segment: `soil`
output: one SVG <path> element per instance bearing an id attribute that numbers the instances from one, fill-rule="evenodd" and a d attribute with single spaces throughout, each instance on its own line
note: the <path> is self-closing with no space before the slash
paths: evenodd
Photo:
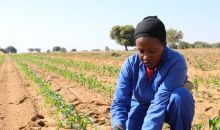
<path id="1" fill-rule="evenodd" d="M 49 130 L 53 130 L 57 128 L 56 120 L 54 116 L 49 116 L 49 111 L 47 107 L 45 107 L 44 101 L 44 97 L 38 94 L 38 87 L 29 81 L 27 77 L 25 77 L 21 71 L 7 55 L 6 60 L 0 67 L 0 130 Z M 63 97 L 66 102 L 74 104 L 80 113 L 86 112 L 94 120 L 93 128 L 97 127 L 99 129 L 106 130 L 110 130 L 110 112 L 111 98 L 107 95 L 103 95 L 77 83 L 69 80 L 65 78 L 29 62 L 25 61 L 36 74 L 50 82 L 53 90 L 58 92 Z M 202 129 L 208 129 L 208 119 L 220 116 L 220 86 L 214 86 L 209 84 L 205 83 L 200 84 L 198 88 L 192 91 L 195 101 L 195 114 L 193 124 L 197 124 L 202 121 L 203 125 Z M 199 50 L 188 50 L 186 51 L 182 51 L 186 56 L 188 67 L 188 72 L 189 80 L 193 81 L 194 78 L 198 76 L 208 80 L 210 74 L 211 75 L 220 76 L 219 50 L 204 50 L 209 54 L 206 56 Z M 52 57 L 57 57 L 79 61 L 88 61 L 94 63 L 116 66 L 120 67 L 123 62 L 123 60 L 106 59 L 100 58 L 93 59 L 93 57 L 84 57 L 84 55 L 76 56 L 72 57 L 72 55 L 48 55 Z M 198 55 L 203 57 L 204 65 L 207 69 L 205 71 L 195 66 L 195 57 Z M 106 76 L 102 76 L 100 75 L 98 79 L 104 81 L 110 80 Z M 88 71 L 87 75 L 91 76 L 95 74 Z M 73 68 L 67 68 L 73 71 L 80 71 Z M 61 64 L 57 67 L 63 67 Z"/>
<path id="2" fill-rule="evenodd" d="M 96 128 L 106 130 L 110 129 L 110 112 L 109 114 L 111 102 L 109 96 L 104 97 L 100 94 L 89 89 L 84 86 L 81 86 L 79 83 L 73 82 L 63 77 L 51 72 L 47 71 L 47 70 L 40 67 L 29 62 L 26 62 L 28 65 L 38 76 L 43 78 L 50 82 L 51 82 L 51 86 L 53 90 L 59 92 L 59 94 L 63 97 L 66 102 L 71 103 L 75 105 L 77 110 L 82 113 L 86 113 L 92 118 L 93 122 L 93 128 L 98 127 Z"/>
<path id="3" fill-rule="evenodd" d="M 44 99 L 38 95 L 36 90 L 34 90 L 35 86 L 34 87 L 29 84 L 24 78 L 15 65 L 12 61 L 11 59 L 6 58 L 6 60 L 0 67 L 0 122 L 0 129 L 3 130 L 54 130 L 56 127 L 53 121 L 54 120 L 49 119 L 47 115 L 49 115 L 41 108 L 43 108 L 43 104 L 42 103 Z"/>

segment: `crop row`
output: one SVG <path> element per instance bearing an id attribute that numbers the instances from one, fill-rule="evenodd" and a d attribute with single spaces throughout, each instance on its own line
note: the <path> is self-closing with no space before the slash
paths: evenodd
<path id="1" fill-rule="evenodd" d="M 35 59 L 45 60 L 51 62 L 51 63 L 62 64 L 66 67 L 71 67 L 78 68 L 82 70 L 82 69 L 85 70 L 90 71 L 104 75 L 110 76 L 114 75 L 118 75 L 119 71 L 120 73 L 120 69 L 119 67 L 115 67 L 104 65 L 99 66 L 92 64 L 94 63 L 87 62 L 83 62 L 71 60 L 67 60 L 60 58 L 55 58 L 43 56 L 34 56 L 29 55 L 27 56 Z"/>
<path id="2" fill-rule="evenodd" d="M 0 63 L 1 65 L 4 61 L 5 57 L 4 55 L 0 55 Z"/>
<path id="3" fill-rule="evenodd" d="M 211 118 L 208 120 L 209 130 L 220 130 L 220 117 L 213 117 L 215 118 Z M 206 125 L 201 122 L 200 122 L 197 124 L 193 125 L 192 130 L 199 130 L 208 129 L 206 126 Z"/>
<path id="4" fill-rule="evenodd" d="M 219 57 L 220 52 L 218 48 L 218 50 L 212 49 L 207 49 L 209 50 L 205 49 L 206 50 L 200 49 L 197 50 L 193 49 L 188 49 L 186 50 L 177 50 L 180 51 L 182 55 L 183 54 L 188 63 L 193 65 L 194 67 L 203 71 L 209 71 L 218 70 L 220 69 L 219 64 L 220 66 Z M 205 50 L 205 54 L 204 52 Z"/>
<path id="5" fill-rule="evenodd" d="M 40 94 L 41 94 L 46 97 L 45 98 L 46 103 L 50 105 L 51 111 L 51 112 L 56 114 L 59 128 L 62 127 L 72 128 L 76 130 L 85 130 L 88 124 L 92 124 L 92 122 L 90 118 L 85 113 L 82 115 L 80 115 L 73 104 L 68 104 L 63 100 L 62 96 L 58 93 L 53 91 L 49 82 L 45 81 L 44 79 L 39 77 L 30 69 L 28 65 L 24 63 L 19 59 L 15 56 L 12 56 L 13 58 L 23 71 L 28 78 L 32 81 L 39 86 L 40 90 Z"/>
<path id="6" fill-rule="evenodd" d="M 192 78 L 196 91 L 201 84 L 205 85 L 209 87 L 212 87 L 217 88 L 218 91 L 220 91 L 220 77 L 216 75 L 210 75 L 212 74 L 208 75 L 208 77 L 206 78 L 196 75 L 193 77 L 193 80 Z"/>
<path id="7" fill-rule="evenodd" d="M 114 51 L 110 52 L 85 52 L 69 53 L 56 54 L 52 53 L 47 55 L 50 56 L 56 56 L 58 55 L 62 57 L 75 57 L 79 58 L 94 59 L 99 59 L 103 60 L 107 59 L 116 60 L 122 60 L 131 55 L 135 52 L 133 51 L 126 51 L 128 52 L 120 51 Z"/>
<path id="8" fill-rule="evenodd" d="M 107 95 L 105 94 L 109 94 L 109 98 L 111 99 L 112 98 L 113 90 L 113 85 L 111 83 L 105 84 L 101 83 L 103 82 L 98 81 L 96 77 L 92 76 L 86 76 L 85 74 L 81 73 L 73 72 L 66 69 L 60 68 L 56 66 L 50 64 L 44 63 L 40 61 L 34 59 L 30 57 L 24 56 L 19 56 L 21 60 L 24 59 L 31 62 L 31 63 L 36 64 L 36 65 L 46 69 L 49 71 L 53 72 L 64 77 L 73 81 L 75 81 L 81 84 L 82 85 L 101 93 Z"/>

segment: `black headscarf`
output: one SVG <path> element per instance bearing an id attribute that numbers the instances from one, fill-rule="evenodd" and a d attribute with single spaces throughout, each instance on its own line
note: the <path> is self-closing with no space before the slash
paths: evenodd
<path id="1" fill-rule="evenodd" d="M 166 43 L 166 32 L 165 27 L 163 23 L 160 19 L 157 18 L 157 16 L 149 16 L 145 18 L 141 21 L 141 22 L 137 24 L 135 31 L 134 38 L 135 36 L 135 40 L 140 37 L 153 37 L 158 38 L 161 42 Z"/>

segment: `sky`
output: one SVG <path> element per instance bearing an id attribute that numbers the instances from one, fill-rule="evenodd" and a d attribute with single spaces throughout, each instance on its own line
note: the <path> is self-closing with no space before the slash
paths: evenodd
<path id="1" fill-rule="evenodd" d="M 183 40 L 189 42 L 202 41 L 211 43 L 216 42 L 220 42 L 220 7 L 219 9 L 220 1 L 218 0 L 181 0 L 134 0 L 58 0 L 0 0 L 0 47 L 5 48 L 11 45 L 15 47 L 20 52 L 27 52 L 28 48 L 41 48 L 43 52 L 56 46 L 65 47 L 68 51 L 74 48 L 78 50 L 84 50 L 99 49 L 103 50 L 107 45 L 110 49 L 123 50 L 123 46 L 118 45 L 115 41 L 110 39 L 109 34 L 113 26 L 118 25 L 132 25 L 135 27 L 145 16 L 156 15 L 164 22 L 166 29 L 173 28 L 182 31 L 184 35 Z"/>

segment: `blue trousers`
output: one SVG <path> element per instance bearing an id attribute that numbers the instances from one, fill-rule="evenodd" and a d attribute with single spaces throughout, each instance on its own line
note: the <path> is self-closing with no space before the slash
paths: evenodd
<path id="1" fill-rule="evenodd" d="M 171 95 L 170 98 L 169 103 L 166 110 L 164 123 L 165 122 L 168 123 L 170 125 L 170 129 L 173 130 L 191 130 L 191 125 L 193 120 L 194 114 L 194 100 L 192 94 L 185 88 L 179 88 L 175 90 L 174 90 Z M 126 130 L 141 130 L 142 124 L 147 112 L 147 108 L 150 106 L 145 107 L 141 106 L 141 105 L 130 111 L 128 115 L 128 119 L 126 123 Z"/>

